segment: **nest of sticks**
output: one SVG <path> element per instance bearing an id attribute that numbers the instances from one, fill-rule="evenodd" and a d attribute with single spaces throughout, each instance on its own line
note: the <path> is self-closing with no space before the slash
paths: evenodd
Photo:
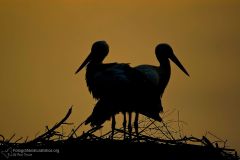
<path id="1" fill-rule="evenodd" d="M 129 134 L 128 132 L 124 132 L 123 128 L 115 129 L 114 134 L 112 139 L 112 131 L 107 132 L 103 134 L 96 134 L 97 131 L 101 130 L 102 126 L 93 128 L 87 131 L 82 133 L 81 135 L 77 135 L 77 132 L 84 122 L 79 125 L 71 130 L 68 134 L 58 131 L 65 125 L 72 125 L 72 123 L 66 123 L 72 112 L 72 106 L 68 111 L 64 118 L 53 126 L 52 128 L 46 127 L 46 132 L 41 135 L 36 137 L 32 140 L 24 139 L 21 137 L 15 140 L 15 134 L 8 139 L 7 139 L 2 135 L 0 135 L 0 149 L 3 151 L 9 148 L 32 148 L 41 147 L 48 148 L 53 147 L 62 149 L 63 153 L 71 148 L 75 150 L 81 146 L 99 146 L 99 144 L 111 146 L 112 145 L 120 145 L 124 144 L 125 146 L 129 145 L 152 146 L 152 147 L 161 149 L 162 152 L 168 153 L 168 156 L 177 154 L 174 152 L 181 153 L 186 153 L 191 152 L 195 154 L 195 156 L 206 156 L 201 159 L 208 159 L 208 155 L 210 158 L 218 159 L 239 160 L 240 158 L 237 153 L 235 149 L 228 148 L 226 145 L 227 141 L 219 138 L 212 133 L 208 132 L 203 136 L 201 138 L 197 138 L 193 136 L 184 136 L 181 131 L 182 131 L 181 123 L 184 123 L 179 120 L 179 112 L 177 121 L 171 121 L 157 122 L 149 118 L 145 117 L 139 122 L 139 134 L 138 136 L 134 133 Z M 211 141 L 210 142 L 209 137 L 211 137 L 216 140 Z M 123 137 L 124 133 L 126 136 L 125 140 Z M 171 126 L 174 122 L 175 127 Z"/>

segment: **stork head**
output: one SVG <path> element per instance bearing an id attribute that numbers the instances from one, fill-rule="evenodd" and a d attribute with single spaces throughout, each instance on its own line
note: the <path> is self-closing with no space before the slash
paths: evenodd
<path id="1" fill-rule="evenodd" d="M 101 63 L 107 55 L 109 51 L 109 47 L 107 43 L 104 41 L 99 41 L 95 42 L 92 46 L 91 51 L 87 58 L 85 60 L 77 70 L 75 73 L 76 74 L 86 66 L 87 64 L 92 63 Z"/>
<path id="2" fill-rule="evenodd" d="M 175 55 L 172 48 L 171 47 L 171 46 L 165 43 L 160 43 L 162 44 L 158 44 L 155 50 L 156 56 L 159 62 L 161 62 L 169 58 L 170 59 L 182 70 L 185 74 L 189 76 L 188 72 L 187 71 Z"/>

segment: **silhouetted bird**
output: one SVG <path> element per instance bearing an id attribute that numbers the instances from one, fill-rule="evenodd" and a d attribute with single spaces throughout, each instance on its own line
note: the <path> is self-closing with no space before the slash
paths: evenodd
<path id="1" fill-rule="evenodd" d="M 86 77 L 87 85 L 94 98 L 98 99 L 97 103 L 93 110 L 93 112 L 86 121 L 86 124 L 91 123 L 91 126 L 100 125 L 112 117 L 112 131 L 114 131 L 115 125 L 115 114 L 121 112 L 124 114 L 124 118 L 123 125 L 125 131 L 126 125 L 126 112 L 130 113 L 129 114 L 129 130 L 131 133 L 131 112 L 135 112 L 143 114 L 147 116 L 156 120 L 161 121 L 159 114 L 162 110 L 161 102 L 160 97 L 155 93 L 159 93 L 158 92 L 154 85 L 149 81 L 147 77 L 139 71 L 131 67 L 127 64 L 121 63 L 112 63 L 104 64 L 102 63 L 104 59 L 107 55 L 109 51 L 109 47 L 105 41 L 98 41 L 93 44 L 91 51 L 89 55 L 76 72 L 77 73 L 85 66 L 87 65 Z M 138 116 L 136 116 L 135 120 L 134 125 L 137 126 Z M 137 133 L 137 128 L 135 128 Z"/>
<path id="2" fill-rule="evenodd" d="M 150 83 L 147 85 L 156 89 L 151 90 L 152 92 L 151 96 L 162 98 L 162 96 L 167 85 L 169 81 L 171 73 L 171 68 L 169 59 L 171 59 L 185 74 L 189 76 L 188 72 L 187 71 L 180 62 L 175 55 L 170 45 L 163 43 L 162 44 L 158 44 L 155 49 L 155 53 L 157 58 L 160 63 L 160 66 L 146 65 L 140 65 L 134 68 L 141 72 L 148 81 L 146 82 Z M 157 108 L 160 110 L 156 110 L 156 106 L 158 105 L 149 105 L 151 106 L 144 104 L 146 109 L 146 110 L 143 111 L 146 113 L 141 113 L 147 115 L 152 108 L 155 114 L 163 111 L 162 105 L 159 105 L 160 108 Z M 138 128 L 138 123 L 135 123 L 135 128 Z M 138 119 L 138 112 L 136 112 L 136 116 Z M 154 101 L 157 98 L 153 98 Z M 152 101 L 149 99 L 148 99 L 148 100 Z"/>
<path id="3" fill-rule="evenodd" d="M 157 88 L 158 88 L 159 94 L 159 95 L 161 98 L 167 85 L 169 81 L 171 73 L 171 68 L 169 59 L 173 61 L 185 74 L 189 76 L 188 72 L 187 71 L 183 66 L 175 55 L 170 45 L 163 43 L 162 44 L 158 44 L 155 49 L 155 53 L 158 60 L 160 64 L 160 66 L 146 65 L 140 65 L 136 67 L 135 68 L 145 75 L 150 82 Z"/>

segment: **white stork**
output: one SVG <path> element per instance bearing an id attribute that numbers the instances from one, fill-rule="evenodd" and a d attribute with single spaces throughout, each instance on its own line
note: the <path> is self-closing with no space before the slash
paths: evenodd
<path id="1" fill-rule="evenodd" d="M 161 98 L 168 83 L 171 75 L 171 71 L 170 60 L 172 60 L 188 77 L 189 75 L 187 71 L 175 55 L 170 45 L 165 43 L 160 43 L 162 44 L 158 44 L 155 49 L 155 54 L 160 64 L 160 66 L 146 65 L 140 65 L 134 68 L 136 69 L 145 75 L 149 81 L 153 86 L 157 88 L 158 92 L 158 97 Z"/>

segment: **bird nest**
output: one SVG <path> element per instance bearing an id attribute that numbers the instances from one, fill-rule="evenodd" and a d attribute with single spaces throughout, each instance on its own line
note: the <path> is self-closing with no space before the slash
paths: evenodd
<path id="1" fill-rule="evenodd" d="M 196 156 L 201 157 L 201 159 L 221 159 L 238 160 L 240 159 L 235 149 L 226 148 L 226 142 L 208 131 L 202 138 L 197 138 L 193 136 L 184 136 L 182 133 L 181 121 L 179 119 L 179 115 L 177 121 L 168 120 L 170 121 L 157 122 L 149 118 L 145 117 L 139 122 L 139 134 L 125 132 L 122 128 L 116 129 L 115 130 L 112 137 L 112 130 L 103 134 L 97 134 L 97 131 L 101 130 L 102 126 L 95 127 L 79 135 L 76 134 L 77 130 L 84 124 L 82 123 L 77 127 L 71 130 L 68 134 L 58 131 L 60 127 L 72 124 L 66 122 L 70 116 L 73 108 L 70 108 L 65 116 L 61 121 L 57 123 L 51 128 L 47 128 L 46 132 L 32 140 L 25 139 L 24 141 L 22 137 L 14 141 L 15 134 L 7 140 L 3 135 L 0 135 L 0 149 L 2 153 L 0 156 L 4 156 L 6 158 L 13 155 L 13 147 L 17 151 L 16 149 L 33 148 L 60 148 L 62 153 L 68 153 L 70 148 L 74 148 L 74 149 L 82 147 L 89 147 L 94 148 L 94 146 L 105 145 L 111 146 L 112 145 L 118 146 L 122 144 L 126 146 L 133 145 L 138 146 L 148 146 L 144 148 L 149 150 L 149 147 L 161 149 L 161 154 L 167 157 L 172 156 L 186 156 L 186 154 L 194 153 L 195 155 L 192 159 L 196 159 Z M 215 140 L 210 141 L 210 137 Z M 124 133 L 127 137 L 123 138 Z M 174 124 L 177 127 L 173 127 Z"/>

